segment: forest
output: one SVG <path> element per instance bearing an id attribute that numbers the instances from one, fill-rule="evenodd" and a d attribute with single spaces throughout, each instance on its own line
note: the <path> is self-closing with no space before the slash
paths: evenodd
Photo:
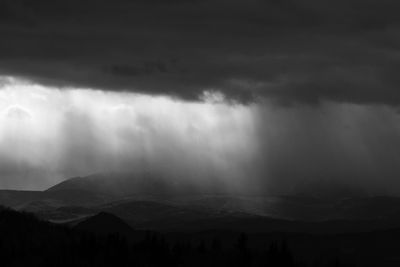
<path id="1" fill-rule="evenodd" d="M 2 266 L 153 266 L 279 266 L 283 267 L 296 266 L 349 266 L 334 258 L 320 262 L 304 262 L 295 258 L 285 240 L 278 240 L 268 243 L 264 247 L 256 249 L 248 246 L 248 236 L 244 233 L 238 234 L 233 243 L 228 245 L 216 237 L 206 241 L 201 239 L 188 241 L 181 241 L 176 238 L 172 241 L 161 233 L 149 231 L 135 232 L 143 237 L 138 239 L 131 236 L 125 236 L 117 232 L 113 233 L 100 233 L 93 231 L 74 228 L 68 226 L 55 224 L 38 219 L 32 213 L 18 212 L 4 207 L 0 212 L 0 255 Z"/>

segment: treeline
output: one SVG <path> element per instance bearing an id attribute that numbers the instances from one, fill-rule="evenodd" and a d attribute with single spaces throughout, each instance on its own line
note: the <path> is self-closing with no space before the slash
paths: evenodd
<path id="1" fill-rule="evenodd" d="M 287 244 L 283 241 L 271 243 L 260 251 L 255 251 L 249 248 L 246 234 L 238 236 L 237 241 L 228 248 L 222 246 L 220 240 L 215 239 L 208 243 L 202 241 L 194 242 L 168 242 L 161 233 L 147 232 L 142 241 L 132 242 L 117 234 L 112 234 L 107 236 L 78 231 L 66 226 L 58 225 L 38 220 L 34 215 L 27 213 L 22 213 L 3 208 L 0 212 L 0 266 L 38 266 L 42 267 L 51 266 L 91 266 L 195 266 L 263 266 L 278 267 L 313 266 L 295 260 Z M 327 266 L 346 266 L 337 261 L 331 261 Z"/>

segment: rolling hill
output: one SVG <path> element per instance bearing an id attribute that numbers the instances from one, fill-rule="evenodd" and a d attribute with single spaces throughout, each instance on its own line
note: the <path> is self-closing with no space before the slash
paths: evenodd
<path id="1" fill-rule="evenodd" d="M 310 232 L 337 232 L 366 231 L 380 229 L 387 229 L 400 226 L 400 198 L 392 197 L 356 197 L 350 198 L 328 199 L 305 196 L 251 196 L 224 194 L 213 194 L 195 193 L 189 190 L 190 194 L 176 191 L 173 187 L 168 186 L 149 174 L 138 176 L 134 174 L 118 174 L 114 173 L 72 178 L 58 184 L 44 191 L 20 191 L 4 190 L 0 191 L 0 204 L 19 210 L 32 212 L 43 219 L 60 223 L 74 222 L 83 220 L 100 212 L 104 212 L 118 216 L 136 229 L 150 229 L 166 231 L 184 230 L 185 231 L 215 229 L 249 230 L 262 232 L 275 231 Z"/>

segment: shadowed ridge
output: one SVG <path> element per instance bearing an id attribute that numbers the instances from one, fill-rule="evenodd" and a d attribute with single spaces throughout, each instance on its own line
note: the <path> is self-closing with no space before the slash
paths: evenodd
<path id="1" fill-rule="evenodd" d="M 87 185 L 87 182 L 84 178 L 80 177 L 73 177 L 66 180 L 56 184 L 53 186 L 43 191 L 46 192 L 52 192 L 62 190 L 72 189 L 76 189 L 77 187 L 81 189 Z"/>
<path id="2" fill-rule="evenodd" d="M 74 228 L 77 229 L 104 235 L 113 234 L 118 234 L 129 237 L 134 236 L 135 232 L 127 223 L 118 217 L 112 214 L 104 212 L 101 212 L 77 224 Z"/>
<path id="3" fill-rule="evenodd" d="M 185 182 L 185 179 L 181 179 L 181 183 L 170 183 L 166 176 L 161 173 L 150 171 L 138 171 L 134 172 L 122 172 L 100 173 L 82 177 L 76 177 L 68 179 L 53 186 L 44 191 L 49 194 L 70 191 L 76 191 L 93 193 L 111 196 L 118 198 L 128 197 L 134 195 L 148 195 L 161 196 L 167 198 L 179 196 L 186 196 L 195 194 L 214 193 L 217 192 L 208 192 L 200 190 L 189 182 Z"/>

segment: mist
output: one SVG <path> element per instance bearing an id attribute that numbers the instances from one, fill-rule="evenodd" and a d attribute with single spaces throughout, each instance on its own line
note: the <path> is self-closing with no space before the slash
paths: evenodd
<path id="1" fill-rule="evenodd" d="M 183 178 L 194 184 L 203 184 L 212 179 L 231 187 L 245 188 L 243 179 L 246 175 L 248 165 L 256 155 L 256 132 L 254 112 L 255 107 L 224 103 L 222 96 L 211 92 L 206 92 L 202 103 L 186 102 L 163 96 L 151 96 L 129 93 L 104 92 L 97 90 L 70 88 L 59 89 L 41 86 L 30 82 L 12 78 L 4 78 L 0 96 L 0 142 L 1 186 L 7 188 L 45 188 L 71 176 L 85 175 L 104 172 L 134 172 L 145 169 L 162 174 L 173 182 Z"/>
<path id="2" fill-rule="evenodd" d="M 235 194 L 267 194 L 271 195 L 304 193 L 311 194 L 398 194 L 400 187 L 398 178 L 400 171 L 400 120 L 398 112 L 394 106 L 330 102 L 326 101 L 317 104 L 299 103 L 284 104 L 271 98 L 264 98 L 248 103 L 239 103 L 228 99 L 217 90 L 205 90 L 197 101 L 184 100 L 170 96 L 158 96 L 119 91 L 105 91 L 87 88 L 45 86 L 28 80 L 8 76 L 0 79 L 0 187 L 12 189 L 45 189 L 67 178 L 105 172 L 128 172 L 149 171 L 158 173 L 161 179 L 171 183 L 185 182 L 199 188 L 216 187 Z"/>

